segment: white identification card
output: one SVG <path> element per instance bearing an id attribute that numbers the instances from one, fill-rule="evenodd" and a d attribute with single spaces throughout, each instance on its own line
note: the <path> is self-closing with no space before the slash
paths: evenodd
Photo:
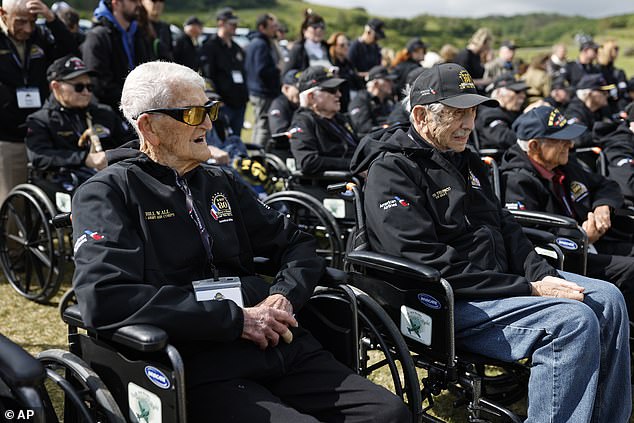
<path id="1" fill-rule="evenodd" d="M 242 84 L 244 83 L 244 79 L 242 74 L 241 72 L 237 70 L 233 70 L 232 73 L 232 78 L 234 83 L 237 84 Z"/>
<path id="2" fill-rule="evenodd" d="M 19 109 L 30 108 L 41 108 L 42 106 L 40 96 L 39 89 L 34 87 L 23 87 L 16 90 L 17 101 Z"/>
<path id="3" fill-rule="evenodd" d="M 244 307 L 241 289 L 240 277 L 221 277 L 216 280 L 210 279 L 195 281 L 192 282 L 197 301 L 206 301 L 233 300 L 240 308 Z"/>

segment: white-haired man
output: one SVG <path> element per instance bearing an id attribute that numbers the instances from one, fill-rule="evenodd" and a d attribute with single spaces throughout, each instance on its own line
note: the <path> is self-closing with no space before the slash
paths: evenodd
<path id="1" fill-rule="evenodd" d="M 185 360 L 189 419 L 193 422 L 209 421 L 268 422 L 364 421 L 403 422 L 409 418 L 407 409 L 399 398 L 357 375 L 333 359 L 308 332 L 298 326 L 293 314 L 308 298 L 324 270 L 323 260 L 316 255 L 314 240 L 280 214 L 261 203 L 228 172 L 218 167 L 199 164 L 211 157 L 204 138 L 217 115 L 219 103 L 207 101 L 203 79 L 191 69 L 173 63 L 151 62 L 136 67 L 127 77 L 122 91 L 121 110 L 140 137 L 140 150 L 127 149 L 128 153 L 81 186 L 73 198 L 73 222 L 76 268 L 73 283 L 85 323 L 96 330 L 111 329 L 130 324 L 153 324 L 165 330 Z M 234 298 L 197 301 L 196 282 L 212 284 L 215 279 L 232 284 L 216 293 Z M 253 257 L 266 257 L 280 269 L 270 285 L 254 274 Z"/>
<path id="2" fill-rule="evenodd" d="M 66 27 L 41 0 L 2 0 L 0 11 L 0 64 L 0 202 L 4 199 L 13 186 L 26 181 L 27 167 L 27 159 L 24 141 L 26 134 L 25 120 L 27 116 L 41 107 L 48 94 L 48 82 L 46 78 L 46 69 L 54 59 L 70 53 L 76 49 L 75 41 Z M 49 33 L 34 24 L 38 15 L 44 16 Z M 55 43 L 51 39 L 50 34 L 54 35 Z"/>
<path id="3" fill-rule="evenodd" d="M 616 287 L 606 282 L 556 270 L 538 256 L 511 215 L 501 207 L 488 181 L 488 172 L 478 156 L 465 148 L 473 127 L 477 104 L 495 105 L 497 101 L 478 95 L 469 73 L 457 64 L 445 63 L 424 71 L 415 82 L 410 94 L 411 126 L 409 130 L 399 129 L 381 135 L 380 140 L 364 139 L 364 143 L 374 144 L 374 148 L 360 148 L 352 163 L 356 172 L 368 167 L 364 206 L 369 244 L 374 251 L 407 258 L 433 267 L 451 284 L 455 297 L 455 332 L 458 346 L 505 362 L 531 357 L 531 369 L 528 390 L 528 422 L 627 422 L 632 408 L 631 396 L 628 317 L 623 297 Z"/>

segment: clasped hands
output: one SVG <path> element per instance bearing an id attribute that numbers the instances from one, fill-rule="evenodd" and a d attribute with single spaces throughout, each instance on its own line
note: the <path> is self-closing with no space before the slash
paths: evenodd
<path id="1" fill-rule="evenodd" d="M 244 317 L 244 322 L 243 331 L 241 337 L 255 343 L 259 348 L 263 350 L 269 347 L 277 346 L 281 337 L 287 343 L 292 342 L 292 334 L 289 329 L 290 326 L 295 327 L 299 326 L 293 315 L 293 307 L 286 297 L 280 294 L 272 294 L 254 307 L 248 307 L 243 309 Z"/>

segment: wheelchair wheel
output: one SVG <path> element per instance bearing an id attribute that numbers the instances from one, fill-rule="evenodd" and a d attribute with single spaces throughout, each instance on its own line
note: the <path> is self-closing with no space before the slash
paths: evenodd
<path id="1" fill-rule="evenodd" d="M 296 191 L 282 191 L 269 196 L 264 202 L 274 209 L 284 214 L 302 230 L 314 236 L 317 242 L 317 253 L 326 259 L 328 267 L 341 268 L 345 249 L 341 232 L 332 214 L 324 208 L 319 201 L 307 194 Z"/>
<path id="2" fill-rule="evenodd" d="M 525 397 L 528 391 L 528 381 L 530 374 L 529 368 L 519 363 L 505 363 L 500 366 L 495 366 L 491 369 L 485 369 L 482 373 L 482 395 L 488 399 L 502 405 L 509 405 L 514 403 Z"/>
<path id="3" fill-rule="evenodd" d="M 47 377 L 46 387 L 49 395 L 58 406 L 48 413 L 54 413 L 57 420 L 67 422 L 88 422 L 125 423 L 126 421 L 110 392 L 95 372 L 91 370 L 85 362 L 75 355 L 67 351 L 54 349 L 41 352 L 37 357 L 46 369 Z"/>
<path id="4" fill-rule="evenodd" d="M 9 282 L 15 290 L 28 299 L 38 302 L 46 302 L 58 291 L 63 275 L 63 266 L 64 244 L 62 231 L 52 227 L 51 221 L 56 212 L 53 206 L 42 190 L 33 185 L 23 184 L 14 188 L 0 208 L 0 263 Z"/>
<path id="5" fill-rule="evenodd" d="M 395 324 L 380 306 L 366 294 L 355 290 L 358 303 L 359 346 L 360 374 L 371 379 L 381 369 L 389 370 L 395 394 L 402 398 L 407 404 L 413 417 L 413 421 L 419 421 L 422 414 L 422 396 L 417 371 L 410 352 L 398 329 Z M 379 354 L 370 354 L 371 350 Z"/>

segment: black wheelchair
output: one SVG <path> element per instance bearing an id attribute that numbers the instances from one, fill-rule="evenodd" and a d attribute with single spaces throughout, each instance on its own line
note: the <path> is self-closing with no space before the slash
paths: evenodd
<path id="1" fill-rule="evenodd" d="M 56 228 L 51 222 L 58 213 L 70 211 L 72 194 L 79 184 L 92 175 L 88 170 L 74 169 L 60 169 L 53 172 L 38 170 L 29 165 L 27 183 L 15 186 L 0 207 L 0 264 L 8 281 L 19 294 L 33 301 L 45 303 L 56 294 L 64 277 L 67 263 L 72 261 L 72 249 L 69 231 L 62 228 Z"/>

